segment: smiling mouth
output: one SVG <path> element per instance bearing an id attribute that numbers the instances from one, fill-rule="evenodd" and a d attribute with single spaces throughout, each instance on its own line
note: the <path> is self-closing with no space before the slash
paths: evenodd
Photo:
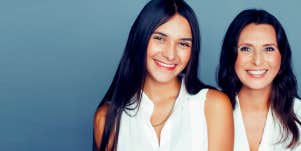
<path id="1" fill-rule="evenodd" d="M 161 68 L 163 68 L 169 70 L 174 70 L 176 68 L 176 64 L 167 64 L 157 60 L 154 60 L 154 61 L 158 67 L 159 66 Z"/>
<path id="2" fill-rule="evenodd" d="M 248 74 L 252 75 L 253 76 L 258 76 L 256 77 L 264 75 L 268 70 L 266 69 L 262 69 L 260 70 L 246 70 Z"/>

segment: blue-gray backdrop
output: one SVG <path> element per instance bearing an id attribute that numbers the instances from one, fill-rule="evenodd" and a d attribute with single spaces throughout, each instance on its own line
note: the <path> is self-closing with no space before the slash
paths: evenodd
<path id="1" fill-rule="evenodd" d="M 0 151 L 17 151 L 21 150 L 32 151 L 42 150 L 47 151 L 61 151 L 65 150 L 82 151 L 91 150 L 92 138 L 92 124 L 93 114 L 97 105 L 108 88 L 122 53 L 130 27 L 137 15 L 148 0 L 113 0 L 109 1 L 99 0 L 26 0 L 1 0 L 0 5 L 0 121 Z M 285 28 L 292 48 L 295 73 L 298 78 L 300 87 L 301 64 L 300 58 L 301 40 L 300 1 L 296 0 L 207 0 L 186 0 L 195 11 L 198 17 L 202 34 L 202 50 L 200 64 L 200 77 L 204 82 L 216 86 L 215 79 L 215 69 L 217 65 L 221 42 L 227 27 L 236 14 L 244 8 L 262 8 L 268 10 L 278 18 Z"/>

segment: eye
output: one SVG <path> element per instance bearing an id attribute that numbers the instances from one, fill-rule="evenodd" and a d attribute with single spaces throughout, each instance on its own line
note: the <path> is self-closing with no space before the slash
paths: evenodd
<path id="1" fill-rule="evenodd" d="M 178 44 L 182 47 L 188 48 L 192 46 L 191 45 L 189 42 L 181 42 Z"/>
<path id="2" fill-rule="evenodd" d="M 163 42 L 165 40 L 163 36 L 162 36 L 157 35 L 153 36 L 153 40 L 154 39 L 158 41 Z"/>
<path id="3" fill-rule="evenodd" d="M 275 50 L 275 48 L 271 47 L 267 47 L 264 49 L 268 52 L 276 51 Z"/>
<path id="4" fill-rule="evenodd" d="M 251 48 L 246 46 L 243 46 L 238 49 L 243 52 L 247 52 L 251 51 Z"/>

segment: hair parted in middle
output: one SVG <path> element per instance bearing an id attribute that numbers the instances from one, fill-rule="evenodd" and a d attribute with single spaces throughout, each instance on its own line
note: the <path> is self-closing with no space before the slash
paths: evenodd
<path id="1" fill-rule="evenodd" d="M 143 89 L 145 78 L 147 73 L 146 68 L 146 53 L 149 40 L 153 32 L 161 25 L 165 23 L 176 14 L 183 16 L 188 22 L 190 26 L 192 34 L 192 50 L 189 62 L 186 67 L 179 76 L 183 75 L 185 86 L 189 94 L 195 94 L 207 86 L 198 79 L 198 69 L 200 46 L 200 35 L 199 26 L 196 15 L 189 5 L 184 0 L 152 0 L 147 3 L 141 11 L 131 27 L 125 49 L 112 82 L 104 97 L 98 107 L 98 109 L 105 104 L 109 104 L 106 116 L 105 125 L 101 143 L 100 150 L 103 151 L 107 149 L 110 136 L 114 130 L 114 138 L 112 150 L 116 150 L 116 146 L 118 142 L 118 136 L 122 112 L 133 109 L 129 108 L 129 107 L 136 102 L 139 109 L 141 95 L 141 90 Z M 93 149 L 97 150 L 94 139 Z M 134 96 L 137 96 L 137 99 L 130 99 Z"/>
<path id="2" fill-rule="evenodd" d="M 283 141 L 288 139 L 290 133 L 293 135 L 292 139 L 288 146 L 289 147 L 294 147 L 299 139 L 299 133 L 297 125 L 301 124 L 294 112 L 293 107 L 294 97 L 299 98 L 297 91 L 297 83 L 296 78 L 293 72 L 291 58 L 291 51 L 289 43 L 284 29 L 278 20 L 271 14 L 264 10 L 254 9 L 248 9 L 239 13 L 233 20 L 228 28 L 224 38 L 221 50 L 220 60 L 219 65 L 217 78 L 219 87 L 228 95 L 234 108 L 236 104 L 235 98 L 242 86 L 241 82 L 236 74 L 234 67 L 237 59 L 237 47 L 240 34 L 244 28 L 248 25 L 253 24 L 265 24 L 270 25 L 274 28 L 276 35 L 277 43 L 281 56 L 281 64 L 280 69 L 278 73 L 273 81 L 272 86 L 272 90 L 269 98 L 270 100 L 272 113 L 275 115 L 280 122 L 284 131 L 283 136 L 281 140 Z"/>

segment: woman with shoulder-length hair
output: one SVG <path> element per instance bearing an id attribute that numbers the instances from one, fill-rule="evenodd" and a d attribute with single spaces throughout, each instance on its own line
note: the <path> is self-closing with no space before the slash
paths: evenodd
<path id="1" fill-rule="evenodd" d="M 295 76 L 293 73 L 291 59 L 291 51 L 285 31 L 279 21 L 272 15 L 265 10 L 249 9 L 239 13 L 229 26 L 223 41 L 218 74 L 218 83 L 221 88 L 229 97 L 232 103 L 234 110 L 234 116 L 235 136 L 234 147 L 236 151 L 248 150 L 255 151 L 278 151 L 301 150 L 300 143 L 300 130 L 301 104 L 297 92 L 297 84 Z"/>
<path id="2" fill-rule="evenodd" d="M 199 27 L 196 16 L 191 8 L 182 0 L 152 0 L 146 4 L 136 19 L 130 31 L 127 43 L 122 57 L 112 83 L 100 104 L 95 114 L 94 121 L 94 133 L 93 150 L 144 151 L 156 151 L 160 150 L 169 151 L 198 151 L 202 150 L 217 151 L 232 151 L 234 135 L 233 132 L 233 118 L 231 104 L 227 96 L 216 90 L 210 89 L 198 79 L 198 60 L 200 45 L 200 40 Z"/>

